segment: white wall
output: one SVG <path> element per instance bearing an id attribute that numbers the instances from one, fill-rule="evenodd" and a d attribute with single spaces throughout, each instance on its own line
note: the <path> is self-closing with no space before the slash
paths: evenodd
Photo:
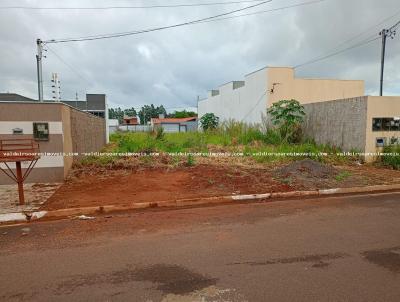
<path id="1" fill-rule="evenodd" d="M 221 122 L 225 120 L 232 119 L 249 123 L 260 123 L 261 121 L 262 113 L 265 113 L 267 101 L 266 91 L 267 89 L 267 72 L 265 68 L 250 74 L 245 77 L 245 86 L 241 87 L 237 89 L 233 89 L 233 82 L 225 84 L 219 87 L 219 95 L 212 97 L 210 92 L 208 98 L 199 102 L 198 109 L 199 119 L 206 113 L 213 113 L 220 118 Z"/>

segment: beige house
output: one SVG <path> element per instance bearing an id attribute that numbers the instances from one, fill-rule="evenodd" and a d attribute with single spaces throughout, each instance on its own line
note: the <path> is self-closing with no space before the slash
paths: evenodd
<path id="1" fill-rule="evenodd" d="M 376 158 L 376 154 L 382 151 L 383 147 L 389 145 L 396 145 L 400 144 L 400 97 L 361 96 L 353 98 L 311 103 L 305 105 L 306 115 L 306 121 L 304 127 L 305 135 L 314 138 L 318 144 L 327 144 L 339 147 L 345 151 L 354 151 L 364 153 L 364 157 L 367 162 L 371 162 Z"/>
<path id="2" fill-rule="evenodd" d="M 73 165 L 73 160 L 84 153 L 87 153 L 99 151 L 106 143 L 106 123 L 105 119 L 93 115 L 76 109 L 66 104 L 51 102 L 47 103 L 31 102 L 16 102 L 0 102 L 0 140 L 7 139 L 35 139 L 39 144 L 41 153 L 43 154 L 27 180 L 29 182 L 62 182 Z M 0 172 L 0 184 L 10 184 L 13 182 L 5 175 Z M 26 168 L 28 163 L 22 165 Z M 5 164 L 1 164 L 4 169 Z"/>
<path id="3" fill-rule="evenodd" d="M 299 78 L 295 76 L 294 68 L 284 67 L 266 67 L 255 72 L 246 75 L 244 81 L 236 81 L 230 82 L 210 91 L 207 98 L 199 102 L 198 107 L 199 118 L 208 113 L 213 113 L 217 115 L 221 121 L 232 119 L 249 123 L 260 123 L 268 107 L 275 102 L 284 99 L 296 99 L 302 104 L 332 100 L 337 99 L 350 98 L 364 95 L 364 81 L 356 80 L 316 79 Z"/>
<path id="4" fill-rule="evenodd" d="M 384 97 L 364 96 L 364 81 L 356 80 L 318 79 L 297 78 L 293 68 L 283 67 L 266 67 L 245 76 L 245 80 L 230 82 L 210 91 L 207 98 L 198 103 L 199 118 L 207 113 L 214 113 L 222 121 L 231 119 L 251 124 L 260 123 L 268 107 L 279 100 L 288 99 L 295 99 L 305 106 L 306 112 L 305 135 L 315 139 L 317 143 L 333 145 L 339 147 L 344 151 L 355 151 L 365 153 L 365 161 L 374 161 L 376 153 L 382 151 L 384 146 L 400 143 L 400 97 Z"/>
<path id="5" fill-rule="evenodd" d="M 269 89 L 267 105 L 268 107 L 272 104 L 283 99 L 295 99 L 302 104 L 331 100 L 349 98 L 365 95 L 365 86 L 364 81 L 360 80 L 319 79 L 299 78 L 295 77 L 295 72 L 293 68 L 267 68 L 267 76 L 268 82 L 267 86 Z"/>

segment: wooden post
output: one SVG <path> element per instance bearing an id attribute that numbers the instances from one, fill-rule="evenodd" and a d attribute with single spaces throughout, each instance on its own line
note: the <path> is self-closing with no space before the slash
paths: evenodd
<path id="1" fill-rule="evenodd" d="M 18 186 L 19 198 L 19 203 L 20 205 L 24 205 L 25 203 L 24 195 L 23 182 L 22 170 L 20 161 L 17 161 L 16 164 L 17 182 Z"/>

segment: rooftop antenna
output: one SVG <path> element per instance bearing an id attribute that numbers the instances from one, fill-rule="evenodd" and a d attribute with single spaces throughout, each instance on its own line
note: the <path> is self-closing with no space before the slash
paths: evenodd
<path id="1" fill-rule="evenodd" d="M 58 73 L 52 73 L 52 78 L 51 83 L 52 81 L 52 85 L 53 91 L 52 89 L 53 96 L 53 100 L 54 98 L 55 102 L 60 102 L 61 100 L 60 82 L 58 77 Z"/>

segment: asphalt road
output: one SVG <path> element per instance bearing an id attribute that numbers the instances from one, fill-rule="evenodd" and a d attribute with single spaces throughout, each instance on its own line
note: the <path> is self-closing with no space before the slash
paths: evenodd
<path id="1" fill-rule="evenodd" d="M 99 217 L 91 221 L 71 220 L 38 223 L 0 228 L 0 301 L 308 301 L 400 301 L 400 194 L 381 194 L 383 195 L 285 201 L 255 204 L 240 204 L 165 211 L 150 211 Z"/>

